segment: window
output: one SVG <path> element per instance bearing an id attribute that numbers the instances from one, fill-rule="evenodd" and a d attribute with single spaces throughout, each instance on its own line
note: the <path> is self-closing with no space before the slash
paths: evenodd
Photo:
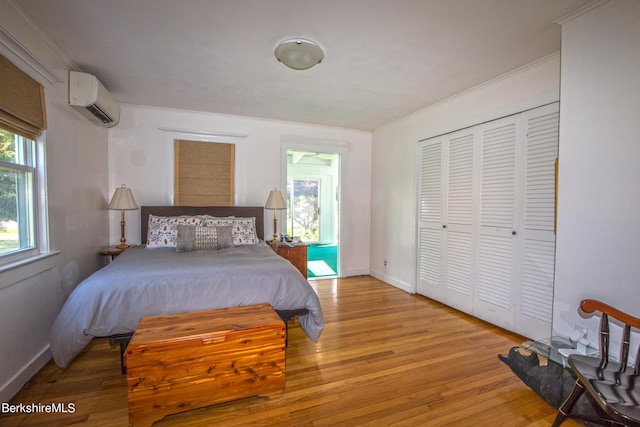
<path id="1" fill-rule="evenodd" d="M 319 207 L 320 181 L 311 179 L 289 179 L 287 186 L 288 205 L 287 214 L 287 235 L 299 237 L 306 243 L 315 242 L 319 242 Z"/>
<path id="2" fill-rule="evenodd" d="M 37 181 L 36 176 L 36 149 L 34 141 L 0 128 L 0 257 L 36 248 L 35 198 Z"/>
<path id="3" fill-rule="evenodd" d="M 44 199 L 44 141 L 41 135 L 46 126 L 44 87 L 0 54 L 0 264 L 7 264 L 17 261 L 21 261 L 48 250 L 45 197 Z"/>

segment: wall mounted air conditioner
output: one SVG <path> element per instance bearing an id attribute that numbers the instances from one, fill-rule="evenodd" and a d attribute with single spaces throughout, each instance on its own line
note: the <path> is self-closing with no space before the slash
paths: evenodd
<path id="1" fill-rule="evenodd" d="M 118 103 L 96 77 L 91 74 L 73 71 L 69 71 L 69 104 L 94 123 L 107 127 L 112 127 L 118 124 L 120 116 L 120 107 Z"/>

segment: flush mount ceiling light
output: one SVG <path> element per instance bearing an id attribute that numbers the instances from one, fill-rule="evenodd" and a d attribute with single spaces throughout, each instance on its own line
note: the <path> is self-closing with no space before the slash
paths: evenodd
<path id="1" fill-rule="evenodd" d="M 304 39 L 297 38 L 283 41 L 275 48 L 275 57 L 281 62 L 292 69 L 299 70 L 303 70 L 308 69 L 321 62 L 324 57 L 324 52 L 315 42 Z"/>

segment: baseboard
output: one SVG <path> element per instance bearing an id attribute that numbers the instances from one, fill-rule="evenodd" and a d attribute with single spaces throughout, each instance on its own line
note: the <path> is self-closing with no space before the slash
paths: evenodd
<path id="1" fill-rule="evenodd" d="M 367 268 L 358 268 L 354 269 L 343 269 L 340 277 L 351 277 L 356 276 L 369 275 L 369 269 Z"/>
<path id="2" fill-rule="evenodd" d="M 384 274 L 377 271 L 371 271 L 370 274 L 373 277 L 383 281 L 406 292 L 411 294 L 415 293 L 414 286 L 411 284 L 399 281 L 389 276 Z"/>
<path id="3" fill-rule="evenodd" d="M 42 350 L 27 363 L 23 367 L 21 370 L 0 387 L 0 402 L 9 402 L 33 376 L 45 366 L 51 358 L 51 354 L 49 350 L 49 345 L 47 344 Z"/>

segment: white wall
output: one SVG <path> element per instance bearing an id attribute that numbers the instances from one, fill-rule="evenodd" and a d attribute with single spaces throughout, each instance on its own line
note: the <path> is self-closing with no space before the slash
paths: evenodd
<path id="1" fill-rule="evenodd" d="M 97 251 L 108 243 L 107 209 L 107 129 L 95 126 L 67 105 L 67 75 L 69 64 L 9 1 L 0 0 L 0 25 L 3 35 L 0 39 L 0 51 L 33 77 L 45 85 L 46 106 L 48 127 L 45 133 L 51 248 L 60 251 L 58 255 L 21 267 L 0 269 L 0 384 L 0 402 L 8 401 L 50 358 L 48 347 L 50 328 L 67 296 L 77 283 L 98 268 L 100 261 Z M 29 61 L 37 67 L 48 71 L 60 81 L 51 84 L 26 65 Z M 16 62 L 16 52 L 20 50 L 29 55 L 28 61 Z"/>
<path id="2" fill-rule="evenodd" d="M 346 175 L 343 180 L 342 256 L 342 276 L 348 276 L 369 273 L 371 158 L 371 136 L 370 132 L 244 117 L 136 106 L 123 105 L 120 124 L 109 130 L 109 193 L 113 192 L 118 185 L 125 184 L 131 188 L 138 205 L 172 204 L 173 139 L 159 128 L 206 133 L 241 134 L 246 136 L 237 138 L 237 150 L 238 166 L 242 172 L 236 204 L 264 206 L 270 191 L 274 187 L 284 188 L 281 157 L 281 142 L 296 139 L 303 140 L 307 143 L 339 143 L 347 147 L 346 162 Z M 126 212 L 126 240 L 131 243 L 140 243 L 140 222 L 139 211 Z M 120 237 L 119 212 L 110 213 L 110 243 L 117 243 Z M 269 236 L 272 232 L 269 226 L 273 214 L 265 211 L 265 230 Z M 221 137 L 228 140 L 233 137 Z M 279 223 L 285 223 L 282 217 Z"/>
<path id="3" fill-rule="evenodd" d="M 640 2 L 633 0 L 614 0 L 597 4 L 595 8 L 562 24 L 562 60 L 556 55 L 379 128 L 373 132 L 372 229 L 371 274 L 410 292 L 416 289 L 416 144 L 419 140 L 558 100 L 561 106 L 558 224 L 553 322 L 553 333 L 569 336 L 576 323 L 589 327 L 591 338 L 595 338 L 598 319 L 581 317 L 577 308 L 581 299 L 589 297 L 602 299 L 637 316 L 640 303 L 640 194 L 640 119 Z"/>
<path id="4" fill-rule="evenodd" d="M 553 326 L 554 332 L 566 335 L 572 331 L 575 323 L 583 324 L 595 332 L 597 328 L 597 318 L 583 319 L 576 310 L 582 298 L 600 299 L 636 316 L 640 315 L 640 2 L 633 0 L 614 0 L 562 24 L 562 65 L 558 224 Z"/>
<path id="5" fill-rule="evenodd" d="M 555 54 L 506 75 L 377 129 L 373 132 L 372 227 L 371 274 L 409 292 L 416 292 L 416 178 L 417 141 L 442 134 L 553 102 L 559 100 L 559 82 L 560 60 L 559 54 Z"/>

